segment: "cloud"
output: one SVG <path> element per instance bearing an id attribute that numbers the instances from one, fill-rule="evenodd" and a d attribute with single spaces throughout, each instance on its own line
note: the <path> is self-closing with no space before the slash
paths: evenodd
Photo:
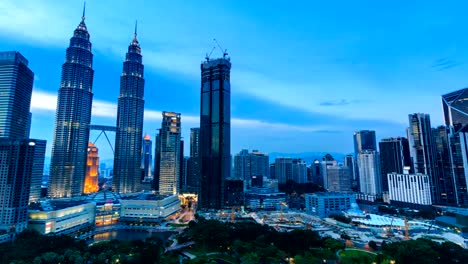
<path id="1" fill-rule="evenodd" d="M 323 106 L 338 106 L 347 105 L 351 103 L 350 101 L 349 103 L 349 101 L 345 99 L 342 99 L 338 101 L 326 101 L 320 102 L 320 105 Z"/>
<path id="2" fill-rule="evenodd" d="M 463 63 L 458 62 L 447 57 L 448 58 L 442 58 L 435 61 L 430 67 L 436 70 L 437 71 L 442 71 L 450 69 L 458 66 L 462 64 Z"/>
<path id="3" fill-rule="evenodd" d="M 271 129 L 283 131 L 312 132 L 322 133 L 332 131 L 328 126 L 301 126 L 282 123 L 270 122 L 260 120 L 236 118 L 234 116 L 231 120 L 231 124 L 233 128 L 244 128 L 267 129 Z M 56 110 L 57 100 L 57 96 L 54 94 L 35 89 L 32 94 L 31 107 L 33 113 L 44 111 L 51 112 Z M 92 115 L 98 117 L 113 118 L 115 119 L 117 115 L 117 104 L 105 101 L 97 100 L 93 100 L 92 111 Z M 149 109 L 145 109 L 144 120 L 150 122 L 160 122 L 162 117 L 162 112 L 160 111 Z M 182 114 L 182 122 L 186 123 L 195 124 L 199 124 L 199 116 L 187 115 Z"/>

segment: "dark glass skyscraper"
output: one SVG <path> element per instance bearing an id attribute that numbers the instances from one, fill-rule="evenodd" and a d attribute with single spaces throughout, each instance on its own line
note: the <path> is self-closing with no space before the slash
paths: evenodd
<path id="1" fill-rule="evenodd" d="M 409 122 L 408 137 L 410 150 L 410 154 L 414 167 L 415 173 L 421 173 L 429 176 L 431 188 L 432 202 L 436 204 L 440 203 L 440 183 L 436 165 L 436 150 L 430 121 L 430 117 L 428 114 L 416 113 L 409 115 Z"/>
<path id="2" fill-rule="evenodd" d="M 460 90 L 449 93 L 442 96 L 442 102 L 444 114 L 445 124 L 447 126 L 453 126 L 456 133 L 464 126 L 468 125 L 468 87 Z"/>
<path id="3" fill-rule="evenodd" d="M 453 176 L 452 165 L 449 140 L 450 128 L 446 126 L 441 126 L 432 129 L 434 139 L 436 164 L 439 177 L 440 187 L 440 203 L 448 205 L 455 204 L 455 192 L 453 182 Z"/>
<path id="4" fill-rule="evenodd" d="M 364 150 L 372 150 L 377 151 L 376 136 L 375 131 L 367 130 L 360 130 L 362 131 L 358 131 L 354 132 L 354 137 L 353 135 L 354 141 L 354 150 L 356 155 L 360 152 Z"/>
<path id="5" fill-rule="evenodd" d="M 411 161 L 409 148 L 409 144 L 407 139 L 403 137 L 399 137 L 395 138 L 389 138 L 383 139 L 379 142 L 380 156 L 380 165 L 382 180 L 382 187 L 383 191 L 388 191 L 388 183 L 387 174 L 394 173 L 403 174 L 404 170 L 404 167 L 411 167 Z M 408 171 L 412 174 L 412 168 Z"/>
<path id="6" fill-rule="evenodd" d="M 187 183 L 191 191 L 195 191 L 198 195 L 199 191 L 200 183 L 200 169 L 199 142 L 200 128 L 191 128 L 190 133 L 190 157 L 188 163 L 188 176 Z"/>
<path id="7" fill-rule="evenodd" d="M 223 207 L 224 203 L 224 182 L 226 178 L 230 177 L 231 168 L 230 155 L 230 71 L 231 67 L 230 58 L 225 57 L 213 60 L 208 59 L 201 64 L 201 91 L 200 146 L 201 170 L 201 191 L 199 204 L 201 208 L 208 208 L 219 209 Z"/>
<path id="8" fill-rule="evenodd" d="M 120 81 L 120 95 L 118 101 L 117 124 L 114 164 L 113 190 L 118 193 L 126 193 L 137 192 L 141 190 L 141 159 L 142 137 L 144 110 L 144 68 L 142 61 L 141 49 L 137 39 L 136 26 L 134 38 L 129 47 L 123 66 L 123 70 Z"/>
<path id="9" fill-rule="evenodd" d="M 19 52 L 13 51 L 7 52 L 0 52 L 0 133 L 0 137 L 21 138 L 28 137 L 29 133 L 30 115 L 30 108 L 34 74 L 28 67 L 28 61 Z"/>
<path id="10" fill-rule="evenodd" d="M 91 118 L 92 101 L 93 95 L 92 90 L 94 69 L 92 69 L 93 57 L 91 50 L 90 36 L 84 21 L 85 17 L 83 12 L 82 20 L 74 32 L 73 36 L 70 40 L 70 45 L 66 51 L 65 63 L 62 66 L 62 72 L 60 88 L 58 94 L 54 136 L 51 161 L 49 187 L 48 196 L 56 198 L 77 196 L 83 193 L 86 168 L 87 150 L 89 135 L 89 126 Z"/>

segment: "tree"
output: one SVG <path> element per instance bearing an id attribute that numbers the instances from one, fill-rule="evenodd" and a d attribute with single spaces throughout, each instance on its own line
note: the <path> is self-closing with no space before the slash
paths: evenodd
<path id="1" fill-rule="evenodd" d="M 374 250 L 374 251 L 377 250 L 377 243 L 375 241 L 371 240 L 368 244 L 370 248 Z"/>

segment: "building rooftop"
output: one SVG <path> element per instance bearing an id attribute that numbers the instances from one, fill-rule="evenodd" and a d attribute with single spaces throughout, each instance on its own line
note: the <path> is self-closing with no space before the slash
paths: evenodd
<path id="1" fill-rule="evenodd" d="M 167 198 L 171 196 L 172 195 L 161 195 L 149 193 L 139 193 L 132 195 L 128 195 L 124 197 L 121 198 L 121 200 L 162 200 Z"/>
<path id="2" fill-rule="evenodd" d="M 59 210 L 76 206 L 85 204 L 90 203 L 90 202 L 82 200 L 76 201 L 78 200 L 71 200 L 65 199 L 67 200 L 56 199 L 58 200 L 49 200 L 41 201 L 40 203 L 36 203 L 32 204 L 29 206 L 29 210 L 45 211 L 46 212 L 52 211 Z"/>

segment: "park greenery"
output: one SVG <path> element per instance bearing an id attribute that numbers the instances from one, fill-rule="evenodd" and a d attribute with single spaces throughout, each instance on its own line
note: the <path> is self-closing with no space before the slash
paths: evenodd
<path id="1" fill-rule="evenodd" d="M 190 264 L 213 263 L 313 263 L 323 263 L 323 260 L 338 260 L 342 263 L 379 263 L 383 264 L 395 262 L 396 263 L 464 263 L 468 258 L 468 250 L 450 242 L 438 243 L 424 239 L 378 244 L 372 241 L 368 246 L 366 251 L 351 247 L 346 247 L 344 241 L 319 236 L 317 232 L 309 230 L 295 230 L 288 232 L 278 232 L 272 227 L 249 222 L 243 223 L 227 223 L 214 220 L 208 220 L 198 216 L 196 221 L 191 221 L 185 231 L 179 234 L 177 238 L 179 244 L 187 242 L 196 242 L 192 246 L 176 251 L 164 252 L 171 242 L 164 242 L 158 239 L 149 238 L 144 241 L 111 241 L 95 243 L 89 246 L 84 241 L 65 236 L 45 236 L 29 229 L 19 234 L 14 242 L 0 244 L 0 262 L 15 264 L 31 263 L 36 264 L 63 263 L 83 264 L 106 263 L 179 263 Z M 181 260 L 180 252 L 186 252 L 197 257 L 191 260 L 187 259 Z"/>

